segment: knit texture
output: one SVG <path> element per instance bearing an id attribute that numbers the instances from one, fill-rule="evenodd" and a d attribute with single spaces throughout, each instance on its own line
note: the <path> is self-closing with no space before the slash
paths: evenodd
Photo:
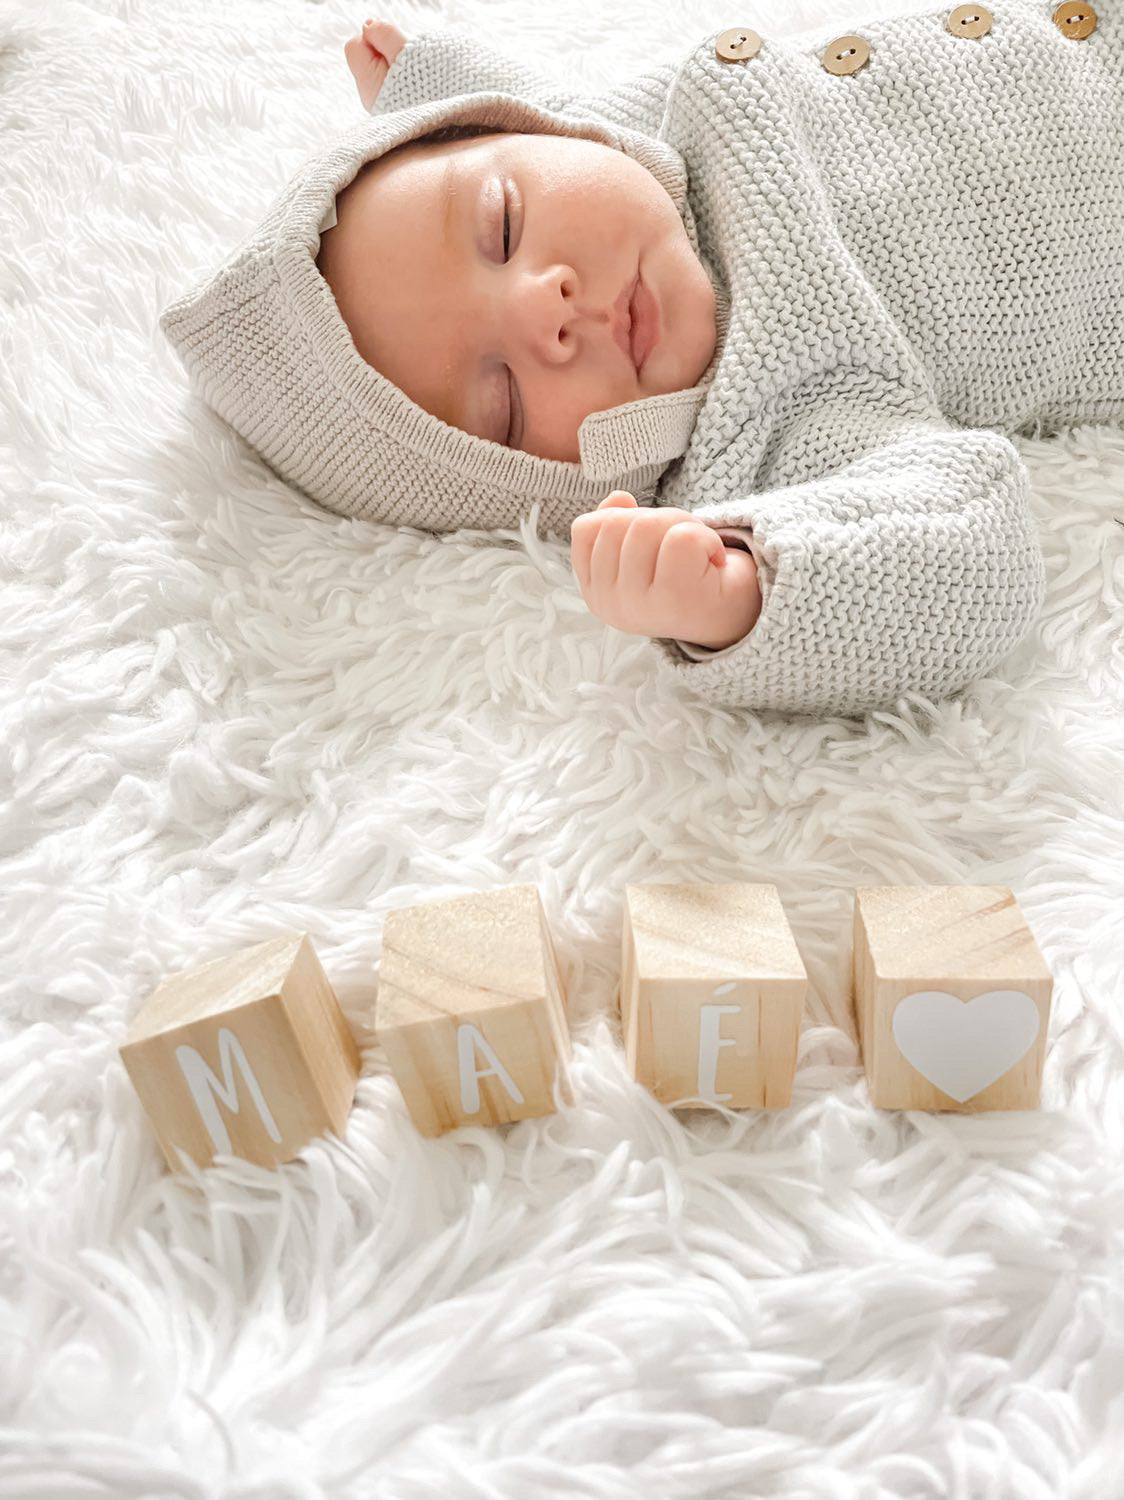
<path id="1" fill-rule="evenodd" d="M 758 568 L 763 610 L 745 639 L 718 653 L 659 639 L 652 649 L 697 692 L 717 704 L 821 715 L 893 707 L 903 690 L 944 698 L 994 668 L 1024 637 L 1041 610 L 1046 576 L 1028 502 L 1028 477 L 1010 436 L 1124 416 L 1124 27 L 1118 6 L 1102 2 L 1095 31 L 1080 41 L 1067 35 L 1041 0 L 994 0 L 989 33 L 975 39 L 948 29 L 949 7 L 858 25 L 871 59 L 853 75 L 832 74 L 822 61 L 839 27 L 764 42 L 756 57 L 732 63 L 717 57 L 712 32 L 682 60 L 591 100 L 472 40 L 438 32 L 410 39 L 390 70 L 371 123 L 378 150 L 437 126 L 476 121 L 591 134 L 602 121 L 620 149 L 671 151 L 683 174 L 657 155 L 696 248 L 728 310 L 711 371 L 678 405 L 663 396 L 588 418 L 581 433 L 584 468 L 534 459 L 461 434 L 380 389 L 361 415 L 374 420 L 457 486 L 426 491 L 442 524 L 510 524 L 478 521 L 484 495 L 542 499 L 546 525 L 593 508 L 613 486 L 692 511 L 712 526 L 744 528 Z M 188 358 L 230 390 L 238 330 L 206 331 L 230 300 L 213 284 L 163 325 Z M 398 474 L 365 513 L 427 526 L 399 500 L 412 477 Z M 262 231 L 243 291 L 251 299 L 273 272 L 273 224 Z M 626 458 L 652 488 L 592 480 Z M 321 173 L 300 233 L 327 208 Z M 343 331 L 338 361 L 359 391 Z M 281 326 L 254 324 L 255 337 L 284 336 Z"/>

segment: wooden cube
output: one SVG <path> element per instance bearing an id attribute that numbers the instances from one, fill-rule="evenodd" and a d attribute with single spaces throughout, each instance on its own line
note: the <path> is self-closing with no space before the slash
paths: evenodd
<path id="1" fill-rule="evenodd" d="M 362 1060 L 355 1039 L 306 933 L 290 933 L 164 979 L 134 1020 L 119 1053 L 173 1171 L 182 1170 L 179 1151 L 203 1167 L 219 1154 L 230 1154 L 261 1165 L 274 1165 L 292 1158 L 308 1141 L 330 1129 L 342 1135 L 352 1103 Z"/>
<path id="2" fill-rule="evenodd" d="M 879 1108 L 966 1111 L 1033 1108 L 1038 1106 L 1053 980 L 1010 888 L 1000 886 L 875 886 L 856 890 L 854 908 L 853 987 L 859 1035 L 872 1104 Z"/>
<path id="3" fill-rule="evenodd" d="M 555 1112 L 554 1089 L 565 1104 L 574 1102 L 567 1065 L 571 1051 L 563 984 L 537 886 L 527 883 L 389 911 L 385 919 L 376 1012 L 377 1033 L 413 1120 L 421 1135 L 432 1137 L 463 1125 L 495 1125 Z"/>
<path id="4" fill-rule="evenodd" d="M 774 885 L 740 883 L 714 884 L 626 884 L 622 946 L 621 1014 L 629 1073 L 665 1104 L 699 1107 L 718 1101 L 732 1108 L 780 1108 L 790 1105 L 807 975 Z"/>

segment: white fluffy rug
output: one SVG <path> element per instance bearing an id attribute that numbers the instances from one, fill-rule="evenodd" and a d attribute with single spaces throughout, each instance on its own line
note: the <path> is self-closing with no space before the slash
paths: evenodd
<path id="1" fill-rule="evenodd" d="M 820 725 L 709 709 L 660 672 L 648 643 L 607 629 L 585 611 L 564 547 L 522 530 L 441 538 L 330 518 L 289 490 L 196 403 L 154 324 L 159 309 L 246 233 L 300 159 L 359 110 L 341 44 L 367 12 L 336 0 L 5 0 L 0 21 L 0 768 L 0 1495 L 6 1500 L 141 1497 L 240 1500 L 601 1500 L 771 1496 L 792 1500 L 1116 1500 L 1124 1489 L 1124 884 L 1124 431 L 1093 427 L 1019 444 L 1031 468 L 1050 581 L 1045 617 L 1017 655 L 955 703 Z M 322 1138 L 286 1167 L 169 1175 L 117 1054 L 129 1021 L 164 975 L 292 929 L 308 931 L 361 1041 L 365 1065 L 345 1139 Z M 868 1103 L 848 996 L 853 889 L 860 884 L 959 882 L 1011 885 L 1056 979 L 1041 1110 L 1003 1116 L 876 1112 Z M 422 1141 L 369 1032 L 383 917 L 392 907 L 528 880 L 539 883 L 574 1005 L 576 1106 L 556 1117 Z M 673 1116 L 627 1079 L 613 1012 L 626 881 L 775 881 L 811 977 L 792 1109 Z M 605 83 L 680 53 L 693 36 L 740 22 L 774 34 L 837 19 L 841 32 L 894 7 L 573 0 L 540 9 L 519 0 L 399 0 L 390 18 L 406 29 L 452 24 L 579 81 Z"/>

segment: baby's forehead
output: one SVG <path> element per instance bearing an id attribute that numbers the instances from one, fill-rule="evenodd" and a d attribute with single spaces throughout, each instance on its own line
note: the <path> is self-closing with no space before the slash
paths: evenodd
<path id="1" fill-rule="evenodd" d="M 402 142 L 386 151 L 372 157 L 362 164 L 354 177 L 337 193 L 337 202 L 349 195 L 360 196 L 364 186 L 381 175 L 381 170 L 396 162 L 447 157 L 478 143 L 484 146 L 501 135 L 500 131 L 472 129 L 451 130 L 447 128 L 433 134 Z"/>
<path id="2" fill-rule="evenodd" d="M 413 162 L 444 162 L 464 153 L 501 152 L 515 171 L 520 163 L 533 165 L 548 173 L 553 172 L 560 154 L 568 157 L 575 147 L 584 152 L 591 147 L 615 156 L 624 154 L 609 145 L 580 136 L 560 135 L 554 132 L 512 131 L 490 127 L 448 127 L 401 143 L 362 164 L 353 179 L 335 194 L 336 219 L 343 231 L 340 239 L 350 241 L 354 234 L 364 237 L 363 221 L 372 213 L 390 212 L 381 202 L 380 185 L 396 166 Z M 440 171 L 429 171 L 410 181 L 409 194 L 413 202 L 439 201 L 444 190 Z"/>
<path id="3" fill-rule="evenodd" d="M 469 149 L 486 149 L 493 144 L 499 145 L 517 135 L 521 136 L 520 150 L 531 150 L 543 138 L 537 135 L 471 127 L 446 128 L 432 134 L 403 142 L 363 163 L 351 181 L 337 192 L 335 202 L 341 214 L 345 205 L 359 202 L 395 163 L 446 158 Z M 440 179 L 432 179 L 432 187 L 437 190 Z"/>
<path id="4" fill-rule="evenodd" d="M 435 132 L 401 143 L 365 164 L 364 170 L 400 157 L 441 157 L 513 145 L 522 156 L 550 155 L 556 152 L 562 143 L 576 144 L 579 139 L 584 146 L 603 144 L 585 139 L 559 135 L 554 132 L 511 131 L 496 127 L 442 127 Z"/>

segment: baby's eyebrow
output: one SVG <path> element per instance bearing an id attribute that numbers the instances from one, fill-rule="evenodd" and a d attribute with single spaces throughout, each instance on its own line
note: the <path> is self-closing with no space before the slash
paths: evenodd
<path id="1" fill-rule="evenodd" d="M 443 211 L 443 228 L 442 249 L 445 254 L 449 252 L 455 192 L 455 181 L 456 159 L 453 155 L 449 155 L 446 160 L 439 191 L 439 196 Z"/>

